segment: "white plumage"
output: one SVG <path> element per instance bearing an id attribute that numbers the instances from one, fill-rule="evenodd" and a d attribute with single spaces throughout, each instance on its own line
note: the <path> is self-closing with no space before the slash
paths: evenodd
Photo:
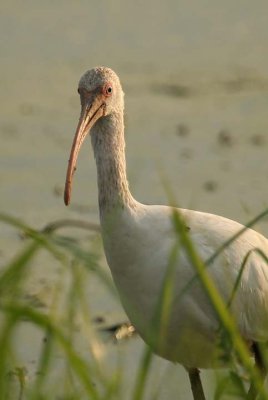
<path id="1" fill-rule="evenodd" d="M 105 254 L 123 305 L 131 321 L 145 341 L 152 346 L 155 352 L 167 359 L 181 363 L 190 371 L 200 368 L 208 368 L 222 364 L 223 349 L 219 346 L 219 320 L 183 248 L 178 249 L 175 261 L 171 261 L 171 255 L 179 241 L 174 228 L 173 211 L 172 207 L 144 205 L 134 200 L 129 190 L 126 174 L 123 114 L 124 105 L 122 89 L 117 75 L 111 69 L 99 67 L 85 73 L 79 82 L 82 110 L 70 157 L 66 180 L 65 203 L 69 204 L 72 179 L 79 150 L 86 135 L 90 131 L 97 165 L 100 215 Z M 268 255 L 268 240 L 252 229 L 248 229 L 219 254 L 207 270 L 226 305 L 230 300 L 245 258 L 250 253 L 230 307 L 231 312 L 243 338 L 250 343 L 268 340 L 268 267 L 264 259 L 256 249 Z M 185 227 L 198 253 L 203 261 L 207 261 L 219 247 L 244 227 L 238 223 L 216 215 L 189 210 L 180 209 L 179 212 L 185 223 Z M 171 262 L 176 262 L 171 282 L 172 295 L 166 329 L 159 340 L 152 340 L 152 324 L 159 306 L 159 301 L 166 275 Z M 204 394 L 193 389 L 194 398 L 204 399 Z"/>
<path id="2" fill-rule="evenodd" d="M 134 211 L 124 210 L 108 229 L 103 231 L 103 238 L 106 256 L 123 303 L 129 317 L 146 342 L 151 342 L 145 335 L 150 329 L 151 321 L 156 310 L 172 249 L 178 240 L 175 234 L 170 208 L 163 206 L 147 206 L 139 204 Z M 216 350 L 219 321 L 198 278 L 188 287 L 196 274 L 183 250 L 178 254 L 173 285 L 174 298 L 170 315 L 169 327 L 164 349 L 154 349 L 163 357 L 180 363 L 187 367 L 206 368 L 217 365 Z M 232 302 L 231 311 L 244 338 L 256 342 L 267 340 L 268 336 L 268 267 L 263 258 L 257 253 L 253 252 L 246 263 L 237 292 Z M 221 252 L 214 262 L 208 269 L 210 275 L 226 303 L 230 300 L 233 289 L 243 261 L 249 251 L 257 248 L 265 252 L 268 247 L 267 239 L 249 228 L 234 242 Z M 244 227 L 240 224 L 225 218 L 210 214 L 187 210 L 180 210 L 188 228 L 188 232 L 202 260 L 208 260 L 222 244 Z"/>

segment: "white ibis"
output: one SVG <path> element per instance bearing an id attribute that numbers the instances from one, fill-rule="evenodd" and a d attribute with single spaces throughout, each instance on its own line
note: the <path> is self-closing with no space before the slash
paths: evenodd
<path id="1" fill-rule="evenodd" d="M 167 206 L 141 204 L 133 198 L 129 189 L 126 172 L 124 129 L 124 96 L 118 76 L 110 68 L 98 67 L 86 72 L 80 79 L 78 90 L 81 100 L 81 114 L 71 150 L 67 173 L 64 199 L 67 206 L 70 201 L 72 179 L 75 169 L 79 150 L 86 136 L 90 132 L 97 168 L 100 218 L 103 242 L 106 256 L 116 286 L 127 315 L 143 339 L 152 347 L 153 351 L 166 359 L 182 364 L 188 371 L 195 400 L 205 399 L 199 375 L 199 368 L 208 368 L 216 366 L 224 358 L 219 349 L 219 320 L 199 280 L 192 282 L 195 272 L 183 248 L 178 252 L 175 258 L 176 267 L 172 279 L 172 293 L 168 317 L 161 340 L 152 340 L 152 328 L 174 247 L 178 240 L 178 235 L 174 229 L 173 216 L 174 208 Z M 268 240 L 254 230 L 248 229 L 220 253 L 208 270 L 210 276 L 222 297 L 227 303 L 239 276 L 240 281 L 231 305 L 231 312 L 241 335 L 255 350 L 256 363 L 262 364 L 257 343 L 268 340 L 268 267 L 264 259 L 253 249 L 260 249 L 263 253 L 268 254 Z M 208 260 L 219 247 L 243 227 L 238 223 L 217 215 L 183 209 L 177 209 L 187 226 L 188 233 L 196 249 L 203 260 Z M 245 256 L 252 251 L 240 277 L 241 267 Z"/>

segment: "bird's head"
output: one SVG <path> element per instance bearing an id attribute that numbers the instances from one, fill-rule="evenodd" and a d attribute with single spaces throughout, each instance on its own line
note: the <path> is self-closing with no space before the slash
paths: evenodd
<path id="1" fill-rule="evenodd" d="M 110 68 L 102 67 L 97 67 L 86 72 L 80 79 L 78 87 L 78 93 L 80 94 L 81 104 L 81 114 L 74 138 L 70 155 L 66 179 L 64 197 L 65 204 L 68 205 L 70 202 L 72 179 L 76 167 L 76 163 L 79 151 L 84 140 L 87 135 L 99 119 L 106 117 L 114 113 L 122 112 L 123 106 L 123 93 L 118 76 Z"/>
<path id="2" fill-rule="evenodd" d="M 96 108 L 102 107 L 101 108 L 103 116 L 108 115 L 114 112 L 120 111 L 123 106 L 123 93 L 120 82 L 118 77 L 112 69 L 104 67 L 97 67 L 86 72 L 80 79 L 78 86 L 78 93 L 80 94 L 82 111 L 82 113 L 86 106 L 90 106 L 94 104 Z"/>

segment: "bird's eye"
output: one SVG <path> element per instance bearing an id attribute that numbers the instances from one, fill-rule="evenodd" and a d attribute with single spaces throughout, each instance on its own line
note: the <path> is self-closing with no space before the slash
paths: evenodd
<path id="1" fill-rule="evenodd" d="M 113 92 L 113 88 L 111 84 L 106 84 L 108 85 L 105 85 L 103 89 L 103 93 L 106 97 L 111 96 Z"/>

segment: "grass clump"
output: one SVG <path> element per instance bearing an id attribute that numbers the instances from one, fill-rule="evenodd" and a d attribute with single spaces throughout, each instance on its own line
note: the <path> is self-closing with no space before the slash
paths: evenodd
<path id="1" fill-rule="evenodd" d="M 53 222 L 40 231 L 35 230 L 15 218 L 1 214 L 0 220 L 4 223 L 12 226 L 23 234 L 24 239 L 21 250 L 0 270 L 0 399 L 10 400 L 83 399 L 101 400 L 124 399 L 124 372 L 120 362 L 107 374 L 103 362 L 103 344 L 92 325 L 91 313 L 86 284 L 88 275 L 93 279 L 97 279 L 113 297 L 115 292 L 110 276 L 101 264 L 99 256 L 92 245 L 89 252 L 89 241 L 94 242 L 95 235 L 99 235 L 99 229 L 97 225 L 66 220 Z M 200 281 L 219 319 L 221 334 L 221 346 L 232 348 L 235 355 L 229 372 L 222 375 L 216 374 L 215 400 L 231 398 L 244 399 L 250 384 L 259 394 L 259 399 L 268 399 L 260 372 L 254 366 L 250 352 L 240 333 L 230 312 L 230 308 L 246 264 L 252 253 L 256 252 L 267 262 L 266 257 L 258 248 L 246 255 L 228 303 L 224 302 L 208 273 L 208 268 L 221 252 L 249 227 L 253 225 L 267 214 L 267 210 L 253 220 L 243 229 L 219 248 L 206 263 L 201 260 L 190 239 L 184 223 L 177 211 L 172 215 L 177 236 L 177 242 L 170 255 L 169 263 L 154 321 L 152 342 L 164 340 L 172 303 L 174 271 L 178 254 L 183 250 L 187 255 L 195 272 L 195 279 Z M 49 257 L 49 261 L 56 271 L 50 291 L 45 303 L 27 292 L 28 285 L 39 259 L 45 252 Z M 152 351 L 146 346 L 144 352 L 137 368 L 130 399 L 135 400 L 149 399 L 146 389 L 146 385 L 152 365 Z M 34 343 L 36 356 L 34 367 L 29 371 L 21 362 L 21 344 L 25 345 L 25 340 L 20 342 L 20 335 L 29 325 L 34 329 L 38 344 Z M 79 241 L 72 236 L 61 235 L 58 231 L 63 228 L 70 229 L 79 228 L 91 232 L 91 238 L 86 237 L 87 248 Z M 267 361 L 267 350 L 263 345 L 263 356 Z M 152 399 L 160 398 L 155 390 Z M 78 339 L 77 330 L 81 333 Z"/>
<path id="2" fill-rule="evenodd" d="M 107 377 L 103 372 L 98 354 L 99 342 L 93 331 L 90 320 L 90 309 L 87 307 L 84 282 L 87 271 L 91 271 L 114 294 L 111 279 L 99 264 L 98 256 L 92 252 L 85 251 L 82 246 L 70 237 L 59 235 L 54 231 L 64 226 L 80 227 L 78 221 L 60 221 L 49 225 L 40 232 L 33 229 L 16 219 L 6 215 L 1 215 L 0 219 L 19 230 L 25 239 L 21 250 L 7 265 L 2 268 L 0 275 L 0 345 L 1 349 L 0 366 L 0 399 L 8 399 L 78 399 L 116 399 L 118 387 L 115 383 L 119 378 L 118 373 Z M 57 271 L 51 292 L 46 298 L 47 304 L 43 305 L 41 301 L 28 301 L 34 298 L 28 294 L 28 282 L 35 271 L 39 259 L 44 251 L 50 255 L 49 259 Z M 27 330 L 27 326 L 34 327 L 39 343 L 34 345 L 38 350 L 38 356 L 33 362 L 37 365 L 29 372 L 24 365 L 17 365 L 20 361 L 17 353 L 21 353 L 20 345 L 25 345 L 25 340 L 20 340 L 19 336 L 23 330 Z M 82 346 L 77 345 L 77 329 L 84 330 L 85 345 L 87 354 L 80 353 Z M 97 231 L 97 227 L 81 223 L 81 228 Z M 31 354 L 32 332 L 30 334 L 28 346 Z"/>

